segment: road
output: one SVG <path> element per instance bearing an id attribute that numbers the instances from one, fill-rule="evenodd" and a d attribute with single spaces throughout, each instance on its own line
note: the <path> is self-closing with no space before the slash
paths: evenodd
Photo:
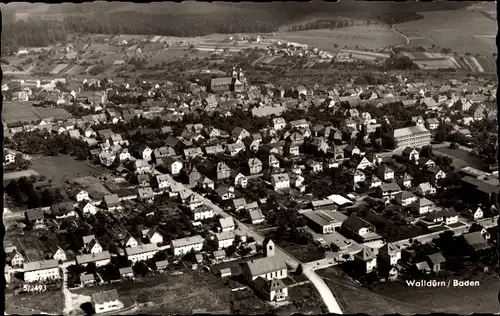
<path id="1" fill-rule="evenodd" d="M 303 268 L 303 273 L 317 289 L 321 296 L 330 313 L 342 314 L 342 311 L 337 301 L 331 291 L 321 277 L 316 274 L 313 268 L 314 264 L 304 264 L 285 251 L 281 248 L 276 246 L 275 248 L 277 255 L 279 255 L 289 262 L 295 264 L 301 264 Z M 255 241 L 262 244 L 264 240 L 264 237 L 236 219 L 233 218 L 241 231 L 249 236 L 253 237 Z M 221 209 L 220 207 L 198 193 L 194 192 L 206 205 L 214 210 L 214 212 L 223 217 L 232 217 L 231 215 Z"/>

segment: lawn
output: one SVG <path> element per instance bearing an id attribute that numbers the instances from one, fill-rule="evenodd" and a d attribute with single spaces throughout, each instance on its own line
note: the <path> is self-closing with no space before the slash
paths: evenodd
<path id="1" fill-rule="evenodd" d="M 309 262 L 318 260 L 324 258 L 324 253 L 315 245 L 311 241 L 307 244 L 303 245 L 291 241 L 286 237 L 281 237 L 281 238 L 277 236 L 278 232 L 274 231 L 275 232 L 269 232 L 265 235 L 270 238 L 274 241 L 276 245 L 280 247 L 291 255 L 298 260 L 302 262 Z"/>
<path id="2" fill-rule="evenodd" d="M 210 273 L 199 270 L 195 271 L 185 269 L 184 274 L 180 275 L 173 275 L 161 274 L 135 281 L 128 281 L 114 284 L 110 284 L 94 287 L 75 290 L 74 293 L 88 295 L 104 290 L 116 288 L 121 298 L 133 299 L 141 306 L 148 306 L 139 308 L 138 312 L 148 314 L 173 314 L 177 313 L 182 314 L 187 314 L 191 313 L 193 309 L 198 309 L 205 308 L 209 311 L 221 311 L 230 309 L 229 297 L 230 293 L 229 287 L 219 278 Z"/>
<path id="3" fill-rule="evenodd" d="M 436 148 L 434 149 L 437 154 L 441 153 L 452 158 L 453 158 L 453 166 L 457 169 L 462 169 L 463 167 L 470 166 L 482 170 L 488 167 L 487 166 L 486 163 L 479 157 L 473 155 L 467 151 L 462 149 L 453 149 L 446 147 Z"/>
<path id="4" fill-rule="evenodd" d="M 478 53 L 482 55 L 489 56 L 496 51 L 495 38 L 490 36 L 496 35 L 496 22 L 479 12 L 475 12 L 464 8 L 456 10 L 447 10 L 431 12 L 421 12 L 423 19 L 402 23 L 395 26 L 396 29 L 410 38 L 410 47 L 423 46 L 429 48 L 433 45 L 443 48 L 449 48 L 454 52 L 461 54 L 468 52 L 474 55 Z M 463 21 L 467 21 L 467 24 L 471 27 L 463 28 Z"/>
<path id="5" fill-rule="evenodd" d="M 40 120 L 40 119 L 52 117 L 56 120 L 63 120 L 71 117 L 72 115 L 64 109 L 60 108 L 50 108 L 34 107 L 31 102 L 27 102 L 5 101 L 3 104 L 2 118 L 4 122 L 8 124 L 18 122 L 30 122 Z"/>
<path id="6" fill-rule="evenodd" d="M 55 290 L 42 293 L 28 293 L 15 295 L 10 293 L 6 293 L 5 298 L 6 306 L 5 313 L 11 314 L 30 315 L 42 312 L 52 314 L 61 315 L 64 307 L 64 298 L 62 292 L 59 290 Z"/>
<path id="7" fill-rule="evenodd" d="M 328 29 L 282 32 L 277 32 L 275 39 L 290 41 L 308 45 L 325 51 L 334 53 L 347 46 L 353 48 L 357 46 L 361 48 L 381 49 L 391 45 L 400 45 L 406 42 L 403 36 L 399 35 L 392 31 L 387 27 L 372 25 L 368 26 L 364 25 L 341 28 L 332 30 Z"/>
<path id="8" fill-rule="evenodd" d="M 101 175 L 104 171 L 97 167 L 92 166 L 84 162 L 76 160 L 70 156 L 61 155 L 59 156 L 37 156 L 32 158 L 32 165 L 34 170 L 61 185 L 66 180 L 73 180 L 77 178 L 94 175 Z"/>

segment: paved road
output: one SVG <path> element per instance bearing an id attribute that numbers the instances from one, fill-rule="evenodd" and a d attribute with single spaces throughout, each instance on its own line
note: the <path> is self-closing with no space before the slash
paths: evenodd
<path id="1" fill-rule="evenodd" d="M 342 314 L 342 311 L 331 291 L 323 280 L 314 271 L 310 265 L 304 264 L 279 247 L 275 247 L 276 251 L 278 255 L 282 256 L 285 260 L 294 264 L 302 264 L 304 274 L 317 289 L 321 296 L 330 313 Z M 241 231 L 254 238 L 256 242 L 263 243 L 264 237 L 236 219 L 234 218 L 235 223 L 236 223 Z M 217 205 L 199 194 L 194 192 L 207 206 L 211 208 L 219 215 L 225 217 L 232 217 L 231 215 L 224 211 Z"/>

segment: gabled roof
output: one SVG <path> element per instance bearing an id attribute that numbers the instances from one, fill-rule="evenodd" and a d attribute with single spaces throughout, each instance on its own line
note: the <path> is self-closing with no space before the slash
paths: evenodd
<path id="1" fill-rule="evenodd" d="M 275 255 L 275 256 L 256 259 L 247 261 L 246 265 L 247 265 L 250 272 L 252 276 L 258 276 L 287 268 L 286 264 L 284 259 L 279 256 Z"/>
<path id="2" fill-rule="evenodd" d="M 104 291 L 97 293 L 92 294 L 91 296 L 94 303 L 95 304 L 103 304 L 108 302 L 112 302 L 120 299 L 117 290 L 115 289 L 111 289 L 113 290 Z"/>
<path id="3" fill-rule="evenodd" d="M 440 252 L 439 252 L 432 254 L 427 256 L 427 257 L 432 264 L 439 264 L 445 262 L 446 262 L 446 260 Z"/>

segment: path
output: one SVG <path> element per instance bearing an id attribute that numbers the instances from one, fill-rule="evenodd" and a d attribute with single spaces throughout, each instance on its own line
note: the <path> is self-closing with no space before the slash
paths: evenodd
<path id="1" fill-rule="evenodd" d="M 391 30 L 397 34 L 405 38 L 406 43 L 405 45 L 409 45 L 410 41 L 410 39 L 405 35 L 398 31 L 393 27 L 395 27 L 394 23 L 392 26 L 391 24 Z M 397 46 L 394 47 L 400 47 L 404 45 L 397 45 Z"/>

